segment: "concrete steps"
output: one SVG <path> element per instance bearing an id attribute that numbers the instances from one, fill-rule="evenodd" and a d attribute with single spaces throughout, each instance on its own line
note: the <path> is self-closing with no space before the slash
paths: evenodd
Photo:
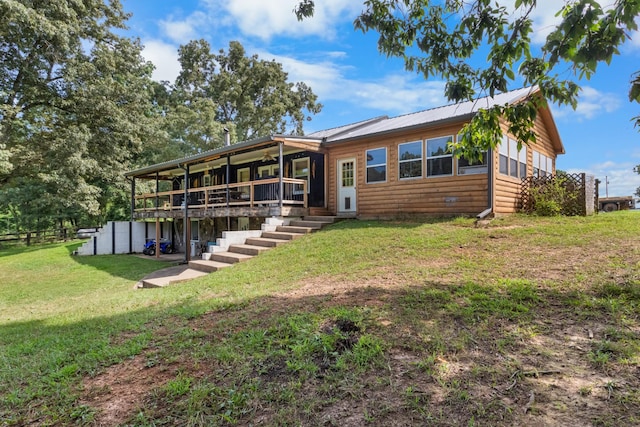
<path id="1" fill-rule="evenodd" d="M 210 260 L 215 261 L 222 263 L 233 264 L 246 261 L 253 258 L 253 256 L 235 252 L 222 252 L 212 253 Z"/>
<path id="2" fill-rule="evenodd" d="M 259 238 L 248 238 L 245 243 L 254 246 L 260 246 L 269 248 L 273 248 L 285 244 L 290 240 L 277 239 L 271 238 L 261 237 Z"/>
<path id="3" fill-rule="evenodd" d="M 306 234 L 300 233 L 296 233 L 279 231 L 267 232 L 266 231 L 262 233 L 262 237 L 264 238 L 280 240 L 289 241 L 298 238 L 302 237 Z"/>
<path id="4" fill-rule="evenodd" d="M 214 272 L 232 265 L 231 263 L 222 262 L 210 260 L 190 260 L 189 263 L 189 267 L 195 270 L 197 270 L 205 273 L 209 273 Z"/>
<path id="5" fill-rule="evenodd" d="M 289 225 L 276 226 L 276 231 L 263 231 L 260 237 L 254 237 L 246 238 L 244 244 L 232 244 L 226 252 L 214 252 L 209 254 L 210 260 L 190 260 L 188 267 L 184 266 L 180 273 L 169 277 L 150 278 L 142 281 L 140 287 L 158 287 L 193 279 L 231 266 L 234 264 L 247 261 L 264 252 L 321 229 L 325 226 L 334 222 L 337 218 L 333 216 L 309 216 L 299 220 L 292 220 Z"/>
<path id="6" fill-rule="evenodd" d="M 327 225 L 335 222 L 337 218 L 336 216 L 304 216 L 303 221 L 309 222 L 322 223 L 323 225 Z"/>
<path id="7" fill-rule="evenodd" d="M 292 222 L 291 220 L 289 226 L 299 228 L 310 229 L 314 231 L 320 230 L 323 226 L 327 225 L 329 223 L 319 222 L 321 221 L 303 220 L 293 220 Z"/>
<path id="8" fill-rule="evenodd" d="M 307 234 L 312 232 L 316 229 L 310 227 L 289 225 L 285 226 L 281 226 L 277 226 L 276 229 L 277 232 L 289 233 L 300 234 Z"/>
<path id="9" fill-rule="evenodd" d="M 266 251 L 272 248 L 268 246 L 254 245 L 250 244 L 245 241 L 245 244 L 237 245 L 233 245 L 229 247 L 229 252 L 237 253 L 252 256 L 256 256 L 265 251 Z"/>

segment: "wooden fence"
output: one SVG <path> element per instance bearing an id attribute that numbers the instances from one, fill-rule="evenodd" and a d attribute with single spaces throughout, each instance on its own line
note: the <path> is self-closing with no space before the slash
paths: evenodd
<path id="1" fill-rule="evenodd" d="M 75 238 L 75 234 L 73 231 L 66 228 L 61 229 L 41 230 L 4 234 L 0 235 L 0 243 L 7 242 L 23 242 L 28 246 L 32 243 L 37 243 L 59 241 L 65 241 L 71 238 Z"/>
<path id="2" fill-rule="evenodd" d="M 520 209 L 522 212 L 531 213 L 536 211 L 535 200 L 537 195 L 545 195 L 557 199 L 556 202 L 561 206 L 561 215 L 576 216 L 582 216 L 591 215 L 597 211 L 598 197 L 598 183 L 594 176 L 583 173 L 573 174 L 562 173 L 558 175 L 550 175 L 538 177 L 529 176 L 523 179 L 521 187 L 520 204 Z"/>

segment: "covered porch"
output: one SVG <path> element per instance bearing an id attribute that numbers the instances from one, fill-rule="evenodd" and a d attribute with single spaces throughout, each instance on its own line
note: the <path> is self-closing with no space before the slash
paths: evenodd
<path id="1" fill-rule="evenodd" d="M 322 209 L 326 207 L 325 194 L 325 162 L 319 139 L 281 136 L 268 137 L 224 147 L 181 159 L 158 164 L 132 171 L 125 175 L 131 180 L 131 219 L 168 218 L 264 217 L 275 216 L 301 216 L 309 214 L 310 208 Z"/>

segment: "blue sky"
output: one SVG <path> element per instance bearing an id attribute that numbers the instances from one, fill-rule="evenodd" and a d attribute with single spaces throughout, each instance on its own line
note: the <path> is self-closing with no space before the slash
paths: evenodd
<path id="1" fill-rule="evenodd" d="M 449 104 L 443 95 L 444 83 L 436 78 L 428 80 L 405 70 L 401 60 L 387 58 L 377 51 L 377 36 L 373 32 L 365 34 L 353 29 L 353 21 L 362 7 L 362 1 L 318 0 L 314 18 L 299 23 L 292 12 L 297 0 L 122 0 L 125 10 L 134 14 L 129 21 L 129 35 L 139 37 L 145 47 L 144 57 L 155 64 L 154 78 L 173 82 L 179 71 L 177 48 L 190 40 L 202 38 L 208 40 L 214 50 L 227 49 L 230 41 L 239 40 L 250 54 L 257 54 L 263 59 L 274 59 L 283 64 L 292 82 L 303 81 L 310 85 L 324 106 L 323 111 L 304 126 L 307 132 L 338 126 L 381 115 L 393 116 Z M 640 104 L 631 104 L 627 97 L 631 74 L 640 69 L 640 35 L 636 32 L 609 66 L 601 65 L 593 79 L 580 82 L 583 88 L 578 109 L 551 107 L 567 154 L 558 157 L 557 168 L 571 172 L 587 172 L 602 180 L 600 195 L 619 196 L 632 195 L 640 184 L 640 176 L 633 172 L 634 165 L 640 164 L 640 129 L 634 127 L 631 118 L 640 114 Z M 541 42 L 552 27 L 559 2 L 555 0 L 538 0 L 534 41 Z M 515 0 L 498 0 L 501 5 L 512 6 Z"/>

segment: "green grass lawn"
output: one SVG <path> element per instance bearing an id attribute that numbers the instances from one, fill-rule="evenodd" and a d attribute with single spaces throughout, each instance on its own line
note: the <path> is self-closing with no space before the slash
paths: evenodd
<path id="1" fill-rule="evenodd" d="M 0 250 L 0 425 L 224 425 L 261 423 L 267 425 L 638 425 L 640 417 L 640 212 L 621 212 L 585 218 L 547 218 L 516 216 L 495 220 L 486 228 L 476 228 L 472 220 L 463 218 L 420 222 L 382 221 L 345 221 L 233 267 L 193 281 L 159 289 L 133 290 L 139 278 L 167 264 L 133 256 L 71 256 L 79 242 L 26 247 L 16 246 Z"/>

